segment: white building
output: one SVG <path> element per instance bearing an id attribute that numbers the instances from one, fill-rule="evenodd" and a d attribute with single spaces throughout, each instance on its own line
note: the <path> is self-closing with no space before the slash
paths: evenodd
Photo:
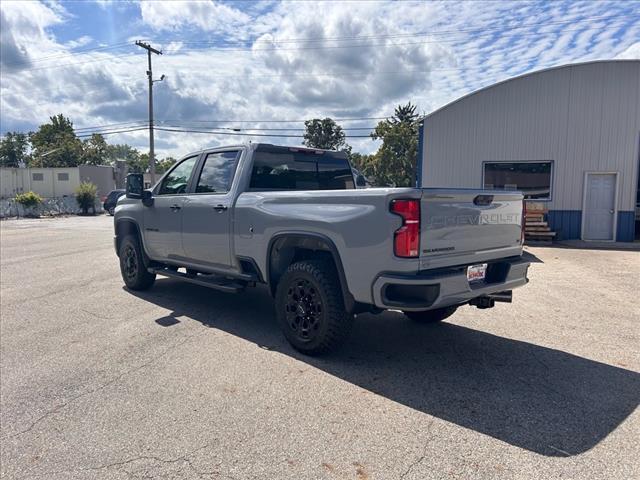
<path id="1" fill-rule="evenodd" d="M 81 165 L 77 167 L 51 168 L 0 168 L 0 199 L 14 198 L 16 194 L 32 191 L 45 198 L 54 198 L 73 197 L 81 182 L 89 182 L 96 185 L 98 198 L 105 196 L 115 188 L 115 176 L 113 166 L 103 166 Z"/>
<path id="2" fill-rule="evenodd" d="M 16 194 L 33 191 L 45 198 L 59 198 L 67 196 L 73 196 L 80 183 L 80 176 L 78 167 L 71 167 L 69 168 L 0 168 L 0 198 L 13 198 Z"/>
<path id="3" fill-rule="evenodd" d="M 549 223 L 560 239 L 571 239 L 633 241 L 635 232 L 634 213 L 639 196 L 640 132 L 640 60 L 611 60 L 562 66 L 520 76 L 480 90 L 453 102 L 427 116 L 420 137 L 421 155 L 419 181 L 423 187 L 454 187 L 516 189 L 524 192 L 527 199 L 547 204 Z"/>

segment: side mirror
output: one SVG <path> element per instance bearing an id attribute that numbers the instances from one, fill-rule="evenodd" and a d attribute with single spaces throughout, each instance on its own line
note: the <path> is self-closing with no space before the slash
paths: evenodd
<path id="1" fill-rule="evenodd" d="M 137 173 L 132 173 L 127 175 L 126 182 L 126 197 L 134 199 L 141 199 L 144 191 L 144 181 L 143 174 Z"/>
<path id="2" fill-rule="evenodd" d="M 365 177 L 361 174 L 358 174 L 356 177 L 356 186 L 361 188 L 366 186 L 367 185 Z"/>
<path id="3" fill-rule="evenodd" d="M 152 190 L 144 190 L 142 193 L 142 197 L 141 197 L 143 205 L 147 207 L 151 207 L 154 203 L 153 195 L 152 194 Z"/>

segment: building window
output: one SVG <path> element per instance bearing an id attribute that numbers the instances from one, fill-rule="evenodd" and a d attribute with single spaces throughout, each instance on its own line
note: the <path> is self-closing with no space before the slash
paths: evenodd
<path id="1" fill-rule="evenodd" d="M 69 174 L 67 173 L 58 173 L 57 176 L 58 181 L 69 181 Z"/>
<path id="2" fill-rule="evenodd" d="M 535 162 L 484 162 L 483 183 L 485 189 L 493 189 L 517 191 L 521 191 L 524 195 L 525 199 L 538 200 L 551 200 L 551 189 L 552 161 L 547 161 Z"/>
<path id="3" fill-rule="evenodd" d="M 32 173 L 32 180 L 35 181 L 43 181 L 44 179 L 44 177 L 43 173 Z"/>

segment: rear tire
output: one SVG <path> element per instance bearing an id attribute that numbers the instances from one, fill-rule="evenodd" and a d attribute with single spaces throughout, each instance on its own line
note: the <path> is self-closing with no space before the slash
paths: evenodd
<path id="1" fill-rule="evenodd" d="M 276 292 L 276 305 L 277 317 L 284 334 L 291 345 L 300 352 L 307 355 L 319 355 L 336 349 L 344 342 L 350 333 L 353 321 L 353 315 L 346 312 L 338 277 L 333 263 L 323 260 L 305 260 L 291 264 L 279 280 Z"/>
<path id="2" fill-rule="evenodd" d="M 150 288 L 155 282 L 156 275 L 148 272 L 144 262 L 144 258 L 141 246 L 137 236 L 128 235 L 123 238 L 120 245 L 119 255 L 121 274 L 126 287 L 132 290 L 145 290 Z"/>
<path id="3" fill-rule="evenodd" d="M 451 316 L 457 310 L 457 306 L 450 306 L 426 311 L 404 311 L 403 313 L 410 319 L 418 323 L 426 324 L 430 324 L 437 323 Z"/>

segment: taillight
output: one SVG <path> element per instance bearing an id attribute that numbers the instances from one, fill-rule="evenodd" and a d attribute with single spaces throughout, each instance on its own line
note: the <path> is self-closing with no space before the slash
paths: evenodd
<path id="1" fill-rule="evenodd" d="M 419 256 L 420 230 L 420 200 L 416 199 L 404 199 L 400 200 L 392 200 L 390 208 L 391 212 L 402 217 L 403 223 L 401 227 L 395 231 L 394 238 L 394 254 L 399 257 L 410 258 Z"/>

